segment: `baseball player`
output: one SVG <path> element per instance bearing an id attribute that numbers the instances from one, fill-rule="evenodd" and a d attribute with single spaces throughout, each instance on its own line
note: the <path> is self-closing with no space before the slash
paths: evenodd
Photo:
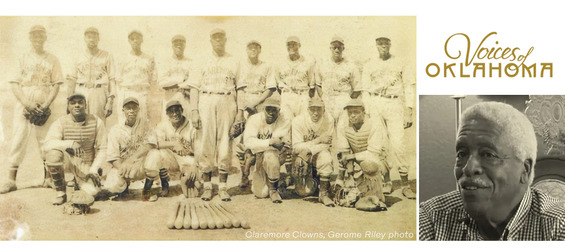
<path id="1" fill-rule="evenodd" d="M 81 52 L 75 60 L 72 73 L 66 77 L 70 81 L 69 94 L 77 92 L 84 94 L 88 102 L 87 107 L 87 113 L 96 115 L 104 121 L 112 112 L 113 102 L 115 95 L 115 68 L 112 56 L 107 52 L 98 48 L 99 34 L 97 28 L 89 27 L 84 31 L 84 39 L 86 43 L 87 50 Z"/>
<path id="2" fill-rule="evenodd" d="M 40 25 L 32 26 L 29 32 L 29 39 L 32 45 L 32 51 L 23 55 L 19 61 L 19 66 L 15 75 L 9 82 L 11 84 L 13 94 L 17 100 L 14 109 L 12 138 L 11 147 L 9 155 L 9 175 L 7 180 L 4 184 L 0 185 L 0 193 L 6 193 L 17 189 L 15 184 L 18 168 L 25 156 L 29 137 L 33 130 L 35 130 L 36 136 L 42 158 L 44 161 L 44 153 L 40 150 L 47 131 L 54 119 L 47 120 L 43 126 L 37 126 L 25 117 L 34 114 L 41 114 L 47 116 L 50 114 L 50 106 L 56 97 L 60 86 L 63 82 L 63 78 L 59 61 L 56 56 L 45 51 L 44 44 L 47 39 L 46 31 L 44 27 Z M 46 179 L 49 173 L 45 172 Z"/>
<path id="3" fill-rule="evenodd" d="M 164 91 L 164 101 L 162 104 L 162 111 L 166 111 L 166 104 L 170 101 L 175 100 L 180 101 L 184 108 L 189 108 L 189 101 L 186 97 L 188 96 L 188 87 L 186 83 L 189 77 L 189 74 L 193 71 L 192 60 L 186 57 L 184 53 L 186 46 L 186 38 L 182 35 L 174 35 L 171 40 L 173 52 L 173 55 L 165 60 L 157 63 L 159 67 L 159 85 Z M 168 118 L 166 114 L 163 114 L 161 120 L 167 120 Z"/>
<path id="4" fill-rule="evenodd" d="M 361 99 L 351 99 L 345 107 L 349 120 L 348 126 L 337 128 L 336 150 L 339 152 L 338 157 L 340 164 L 338 176 L 335 182 L 337 188 L 343 188 L 344 184 L 344 179 L 346 171 L 354 178 L 361 197 L 372 196 L 376 196 L 385 208 L 385 198 L 382 190 L 383 180 L 383 174 L 387 172 L 387 168 L 385 160 L 386 151 L 385 142 L 386 138 L 383 131 L 381 121 L 366 117 L 365 107 Z"/>
<path id="5" fill-rule="evenodd" d="M 332 101 L 326 103 L 325 106 L 326 111 L 330 112 L 336 122 L 341 121 L 344 116 L 347 121 L 343 108 L 350 99 L 351 94 L 358 84 L 361 78 L 359 68 L 353 63 L 343 57 L 343 51 L 345 50 L 344 41 L 341 37 L 336 35 L 331 39 L 330 46 L 330 50 L 332 54 L 331 58 L 320 61 L 320 63 L 316 65 L 317 69 L 316 74 L 316 86 L 318 94 L 322 95 L 324 101 Z"/>
<path id="6" fill-rule="evenodd" d="M 290 36 L 287 40 L 287 44 L 288 57 L 282 63 L 277 66 L 275 76 L 277 84 L 282 93 L 281 94 L 281 109 L 289 118 L 293 118 L 298 115 L 306 111 L 308 104 L 308 98 L 312 96 L 315 86 L 315 61 L 300 55 L 299 50 L 301 46 L 299 38 L 295 36 Z"/>
<path id="7" fill-rule="evenodd" d="M 169 171 L 181 170 L 183 176 L 196 176 L 197 171 L 196 162 L 194 158 L 194 145 L 197 135 L 197 131 L 183 114 L 183 108 L 180 102 L 176 100 L 172 100 L 166 104 L 166 113 L 169 119 L 158 124 L 148 142 L 153 147 L 147 155 L 145 163 L 145 172 L 146 178 L 143 193 L 143 200 L 156 201 L 158 196 L 151 193 L 152 182 L 159 177 L 162 189 L 158 197 L 167 197 L 169 190 Z"/>
<path id="8" fill-rule="evenodd" d="M 290 121 L 280 110 L 280 104 L 281 102 L 279 93 L 275 93 L 263 102 L 264 112 L 255 114 L 249 117 L 246 128 L 244 132 L 244 144 L 247 149 L 245 155 L 245 162 L 255 166 L 254 178 L 252 185 L 252 190 L 255 196 L 262 198 L 269 196 L 273 203 L 281 203 L 282 199 L 278 191 L 278 184 L 280 177 L 280 167 L 284 163 L 286 158 L 285 143 L 289 143 L 288 137 L 290 133 Z"/>
<path id="9" fill-rule="evenodd" d="M 227 40 L 225 31 L 221 29 L 215 29 L 210 32 L 210 40 L 213 51 L 206 61 L 199 64 L 202 72 L 189 76 L 189 84 L 191 88 L 190 94 L 192 106 L 191 120 L 195 128 L 201 129 L 202 138 L 196 150 L 202 153 L 197 153 L 197 163 L 201 170 L 204 188 L 201 198 L 205 200 L 211 200 L 212 192 L 211 175 L 216 166 L 219 171 L 219 189 L 218 194 L 223 201 L 232 200 L 227 192 L 226 184 L 228 175 L 227 168 L 231 166 L 232 152 L 232 142 L 229 135 L 230 128 L 234 122 L 237 111 L 236 92 L 236 80 L 238 79 L 239 65 L 235 59 L 225 51 L 225 45 Z"/>
<path id="10" fill-rule="evenodd" d="M 302 167 L 303 174 L 306 167 L 314 167 L 316 173 L 320 180 L 319 191 L 319 201 L 326 206 L 334 206 L 333 202 L 328 196 L 328 191 L 330 187 L 330 177 L 333 171 L 332 160 L 332 156 L 330 153 L 330 147 L 334 130 L 334 120 L 330 114 L 325 111 L 324 101 L 318 96 L 314 96 L 309 102 L 308 112 L 295 117 L 292 121 L 292 142 L 293 152 L 296 157 L 295 169 Z M 304 175 L 312 177 L 313 173 Z M 297 182 L 296 187 L 301 186 Z"/>
<path id="11" fill-rule="evenodd" d="M 135 97 L 140 103 L 140 115 L 142 120 L 148 120 L 153 127 L 159 119 L 159 117 L 154 118 L 150 116 L 148 109 L 153 109 L 153 96 L 148 95 L 158 93 L 157 78 L 157 73 L 154 58 L 142 52 L 141 46 L 143 41 L 143 36 L 141 32 L 137 30 L 133 30 L 128 35 L 128 40 L 132 49 L 130 53 L 124 56 L 118 69 L 116 78 L 117 90 L 117 98 L 118 104 L 123 104 L 124 99 L 128 97 Z M 124 114 L 118 114 L 118 121 L 121 125 L 125 122 Z"/>
<path id="12" fill-rule="evenodd" d="M 238 109 L 238 114 L 236 118 L 237 123 L 245 120 L 245 115 L 249 116 L 257 113 L 260 106 L 266 98 L 270 97 L 276 89 L 276 82 L 274 77 L 272 68 L 269 64 L 262 61 L 258 58 L 261 52 L 261 43 L 255 40 L 251 40 L 247 45 L 247 49 L 248 59 L 240 63 L 240 69 L 239 80 L 237 83 Z M 248 186 L 249 182 L 248 176 L 250 167 L 244 165 L 243 155 L 245 148 L 240 144 L 243 138 L 239 137 L 235 139 L 236 151 L 241 162 L 242 178 L 240 185 L 243 188 Z"/>
<path id="13" fill-rule="evenodd" d="M 139 102 L 136 98 L 128 97 L 123 102 L 122 110 L 125 115 L 125 123 L 114 125 L 110 130 L 108 134 L 108 144 L 106 161 L 110 163 L 113 169 L 108 172 L 106 179 L 104 183 L 104 188 L 113 194 L 122 194 L 127 192 L 130 182 L 144 179 L 145 175 L 144 164 L 146 155 L 151 148 L 146 142 L 148 128 L 138 115 L 139 111 Z"/>
<path id="14" fill-rule="evenodd" d="M 98 172 L 104 162 L 107 148 L 107 137 L 104 122 L 96 116 L 86 113 L 86 99 L 84 95 L 77 93 L 68 97 L 67 110 L 68 114 L 57 119 L 51 126 L 48 132 L 45 140 L 44 149 L 46 153 L 46 164 L 52 178 L 57 193 L 53 205 L 60 205 L 67 201 L 66 190 L 66 186 L 77 188 L 94 197 L 100 190 L 100 178 Z"/>
<path id="15" fill-rule="evenodd" d="M 391 153 L 389 153 L 387 162 L 393 167 L 398 168 L 403 188 L 402 192 L 404 196 L 411 199 L 415 199 L 415 195 L 409 187 L 408 180 L 408 170 L 402 141 L 404 136 L 404 130 L 412 126 L 412 119 L 413 104 L 415 100 L 415 81 L 414 76 L 403 60 L 390 54 L 391 41 L 389 38 L 381 37 L 376 39 L 376 43 L 379 54 L 379 58 L 369 61 L 363 68 L 362 81 L 362 85 L 359 85 L 359 91 L 364 91 L 363 98 L 368 107 L 366 108 L 373 119 L 379 117 L 383 119 L 385 124 L 385 129 L 390 140 L 391 148 Z M 385 176 L 385 192 L 390 193 L 392 186 L 388 172 Z"/>

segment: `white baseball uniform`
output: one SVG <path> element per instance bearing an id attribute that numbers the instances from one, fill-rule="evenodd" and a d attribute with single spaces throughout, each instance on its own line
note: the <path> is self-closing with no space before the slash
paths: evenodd
<path id="1" fill-rule="evenodd" d="M 321 61 L 316 65 L 317 69 L 316 74 L 316 85 L 318 85 L 322 88 L 323 94 L 322 98 L 325 102 L 325 107 L 326 111 L 330 112 L 333 118 L 338 122 L 343 120 L 347 120 L 344 110 L 344 108 L 350 99 L 351 93 L 358 84 L 361 78 L 359 68 L 353 63 L 345 59 L 338 63 L 335 62 L 331 59 L 326 59 Z"/>
<path id="2" fill-rule="evenodd" d="M 357 90 L 365 91 L 363 99 L 369 114 L 374 118 L 382 118 L 385 124 L 385 129 L 390 140 L 390 145 L 391 151 L 388 156 L 388 162 L 394 167 L 398 167 L 401 174 L 407 174 L 407 169 L 404 154 L 404 149 L 402 141 L 404 136 L 404 118 L 405 108 L 412 107 L 415 100 L 415 81 L 413 72 L 403 59 L 392 56 L 388 60 L 384 61 L 379 58 L 369 61 L 363 68 L 362 83 Z"/>
<path id="3" fill-rule="evenodd" d="M 167 59 L 157 63 L 159 74 L 159 86 L 163 88 L 172 86 L 176 84 L 180 88 L 173 89 L 168 89 L 164 91 L 164 99 L 161 105 L 161 111 L 165 111 L 167 103 L 172 100 L 178 100 L 181 104 L 184 110 L 183 115 L 188 116 L 190 115 L 190 104 L 189 100 L 185 98 L 180 89 L 181 88 L 188 88 L 186 82 L 194 68 L 192 59 L 187 58 L 179 59 L 175 56 L 172 56 L 167 58 Z M 166 113 L 162 113 L 161 120 L 168 120 Z"/>
<path id="4" fill-rule="evenodd" d="M 96 115 L 105 122 L 106 117 L 105 108 L 109 96 L 115 96 L 115 87 L 110 87 L 111 81 L 115 80 L 115 68 L 112 56 L 107 52 L 103 50 L 99 50 L 97 54 L 93 55 L 87 50 L 83 50 L 75 60 L 73 70 L 67 77 L 67 79 L 76 82 L 75 93 L 80 93 L 85 95 L 87 103 L 87 113 Z"/>
<path id="5" fill-rule="evenodd" d="M 332 162 L 332 156 L 330 152 L 330 144 L 320 143 L 314 143 L 313 140 L 321 136 L 332 136 L 334 131 L 334 120 L 329 112 L 325 112 L 322 118 L 316 123 L 313 122 L 309 114 L 305 113 L 296 117 L 292 121 L 292 141 L 293 151 L 296 155 L 306 151 L 312 154 L 312 162 L 314 163 L 319 175 L 322 177 L 329 177 L 333 171 Z"/>
<path id="6" fill-rule="evenodd" d="M 123 104 L 123 100 L 129 97 L 134 97 L 139 101 L 140 109 L 138 116 L 152 123 L 151 125 L 155 125 L 161 118 L 154 118 L 150 117 L 149 108 L 155 109 L 155 104 L 148 104 L 152 98 L 150 95 L 150 90 L 156 90 L 154 85 L 157 85 L 157 71 L 155 66 L 155 62 L 153 57 L 144 53 L 138 56 L 130 52 L 127 55 L 123 56 L 118 69 L 116 77 L 117 89 L 117 104 Z M 122 125 L 125 121 L 125 115 L 122 113 L 118 113 L 118 123 Z M 159 105 L 156 109 L 160 109 Z"/>
<path id="7" fill-rule="evenodd" d="M 238 79 L 239 69 L 239 64 L 230 54 L 226 53 L 222 56 L 218 56 L 214 51 L 204 62 L 199 63 L 200 71 L 195 74 L 191 74 L 189 78 L 189 86 L 199 91 L 199 102 L 198 107 L 202 126 L 201 130 L 202 138 L 196 149 L 199 153 L 197 155 L 198 164 L 204 173 L 213 171 L 214 167 L 218 167 L 220 172 L 225 173 L 227 168 L 231 167 L 232 153 L 232 143 L 229 135 L 229 131 L 234 121 L 237 112 L 236 93 L 236 84 Z"/>
<path id="8" fill-rule="evenodd" d="M 46 52 L 42 55 L 39 55 L 34 52 L 30 52 L 23 55 L 19 61 L 19 67 L 13 79 L 8 82 L 18 85 L 22 89 L 25 99 L 41 104 L 46 100 L 52 87 L 63 83 L 63 77 L 59 61 L 55 55 Z M 49 127 L 55 120 L 52 115 L 43 126 L 35 126 L 25 119 L 24 114 L 25 109 L 23 104 L 16 102 L 14 109 L 12 136 L 12 142 L 9 157 L 10 165 L 14 167 L 20 165 L 24 158 L 30 134 L 35 130 L 37 140 L 40 149 Z M 43 159 L 44 153 L 40 152 Z"/>
<path id="9" fill-rule="evenodd" d="M 260 60 L 257 64 L 252 64 L 250 60 L 248 59 L 240 63 L 240 72 L 237 84 L 237 89 L 243 89 L 244 93 L 244 97 L 238 97 L 238 105 L 242 108 L 247 107 L 250 103 L 255 104 L 265 90 L 278 87 L 275 80 L 273 70 L 271 65 Z"/>
<path id="10" fill-rule="evenodd" d="M 289 118 L 293 118 L 307 110 L 310 89 L 315 87 L 315 60 L 306 58 L 305 56 L 300 56 L 298 60 L 293 61 L 287 56 L 284 61 L 276 67 L 275 77 L 277 82 L 278 87 L 282 90 L 281 99 L 281 109 Z"/>

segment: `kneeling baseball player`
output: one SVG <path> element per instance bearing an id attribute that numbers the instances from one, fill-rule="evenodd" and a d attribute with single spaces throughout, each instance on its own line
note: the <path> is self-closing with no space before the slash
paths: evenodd
<path id="1" fill-rule="evenodd" d="M 263 102 L 264 111 L 253 115 L 248 119 L 244 133 L 244 144 L 246 149 L 245 158 L 246 165 L 256 165 L 251 188 L 255 196 L 262 198 L 269 196 L 273 203 L 281 203 L 282 199 L 278 191 L 278 184 L 280 177 L 280 167 L 285 161 L 286 154 L 285 145 L 290 132 L 290 121 L 284 115 L 280 113 L 280 95 L 276 92 Z"/>

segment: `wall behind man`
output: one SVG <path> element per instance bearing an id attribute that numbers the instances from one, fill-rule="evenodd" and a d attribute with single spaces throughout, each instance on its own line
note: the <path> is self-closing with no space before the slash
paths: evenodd
<path id="1" fill-rule="evenodd" d="M 435 196 L 449 192 L 456 189 L 456 183 L 453 171 L 455 159 L 456 119 L 456 111 L 455 100 L 450 96 L 427 96 L 419 96 L 419 197 L 420 203 Z M 522 112 L 526 109 L 526 101 L 529 96 L 507 96 L 503 95 L 485 96 L 469 95 L 462 99 L 462 111 L 476 103 L 486 101 L 497 101 L 509 104 Z M 538 157 L 544 155 L 543 141 L 538 137 Z"/>

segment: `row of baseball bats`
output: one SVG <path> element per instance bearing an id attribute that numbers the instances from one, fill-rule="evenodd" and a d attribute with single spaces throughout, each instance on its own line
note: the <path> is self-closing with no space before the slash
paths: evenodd
<path id="1" fill-rule="evenodd" d="M 200 199 L 194 198 L 188 198 L 190 199 L 176 201 L 173 205 L 167 221 L 167 227 L 170 229 L 212 229 L 235 228 L 241 227 L 246 229 L 250 228 L 249 223 L 243 218 L 239 216 L 230 208 L 220 203 L 212 202 L 206 202 Z"/>

